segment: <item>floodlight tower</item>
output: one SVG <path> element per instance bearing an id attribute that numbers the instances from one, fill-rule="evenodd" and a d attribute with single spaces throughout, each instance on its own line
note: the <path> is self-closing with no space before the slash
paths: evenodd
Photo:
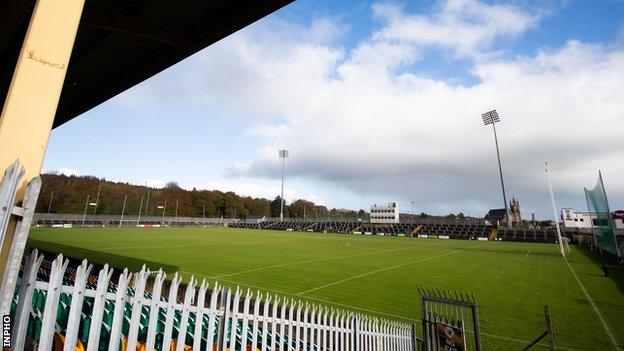
<path id="1" fill-rule="evenodd" d="M 281 193 L 280 198 L 281 202 L 280 207 L 280 221 L 283 221 L 283 217 L 284 199 L 283 195 L 284 189 L 284 176 L 285 160 L 289 155 L 289 151 L 287 150 L 279 150 L 279 156 L 282 160 L 282 172 L 281 189 Z"/>
<path id="2" fill-rule="evenodd" d="M 163 205 L 159 206 L 157 206 L 158 209 L 162 209 L 163 210 L 161 220 L 161 226 L 164 227 L 164 221 L 166 208 L 167 200 L 165 200 Z"/>
<path id="3" fill-rule="evenodd" d="M 52 202 L 54 193 L 54 191 L 51 191 L 50 200 L 49 199 L 48 209 L 47 213 L 49 214 L 51 211 Z"/>
<path id="4" fill-rule="evenodd" d="M 98 213 L 97 212 L 97 209 L 99 204 L 99 200 L 101 189 L 101 183 L 98 188 L 98 190 L 95 204 L 94 209 L 94 214 Z"/>
<path id="5" fill-rule="evenodd" d="M 507 216 L 507 226 L 511 228 L 511 219 L 506 198 L 506 194 L 503 175 L 500 155 L 495 125 L 496 123 L 500 122 L 499 116 L 496 110 L 492 110 L 482 114 L 482 118 L 485 126 L 490 124 L 493 126 L 493 130 L 495 141 L 498 163 L 504 203 L 505 208 L 505 212 Z"/>
<path id="6" fill-rule="evenodd" d="M 124 199 L 121 214 L 119 223 L 119 227 L 121 228 L 123 220 L 125 210 L 127 199 L 127 193 L 124 197 Z"/>

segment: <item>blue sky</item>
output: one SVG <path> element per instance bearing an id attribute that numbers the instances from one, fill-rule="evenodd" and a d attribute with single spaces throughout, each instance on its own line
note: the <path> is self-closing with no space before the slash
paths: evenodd
<path id="1" fill-rule="evenodd" d="M 286 199 L 306 198 L 332 207 L 367 208 L 372 204 L 396 201 L 407 212 L 413 200 L 417 211 L 442 214 L 461 211 L 478 217 L 501 203 L 491 130 L 480 125 L 480 113 L 495 107 L 502 114 L 499 135 L 509 197 L 519 197 L 526 218 L 532 213 L 545 218 L 550 212 L 542 162 L 550 160 L 560 207 L 585 208 L 582 188 L 594 186 L 598 168 L 603 172 L 612 207 L 624 208 L 624 185 L 619 181 L 624 175 L 624 95 L 618 92 L 624 91 L 624 2 L 615 0 L 587 1 L 493 1 L 465 0 L 417 1 L 358 1 L 300 0 L 223 40 L 53 131 L 43 170 L 103 177 L 110 179 L 157 186 L 176 180 L 181 186 L 235 191 L 244 195 L 275 197 L 279 190 L 278 148 L 290 148 L 292 157 L 287 161 Z"/>

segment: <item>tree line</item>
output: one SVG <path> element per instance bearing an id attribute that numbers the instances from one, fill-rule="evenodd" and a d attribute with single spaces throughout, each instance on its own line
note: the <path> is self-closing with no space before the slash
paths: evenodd
<path id="1" fill-rule="evenodd" d="M 58 213 L 81 214 L 87 209 L 88 214 L 95 214 L 117 215 L 121 213 L 125 197 L 126 201 L 124 213 L 128 215 L 137 215 L 140 211 L 143 216 L 161 216 L 164 210 L 166 216 L 175 216 L 184 217 L 235 218 L 243 219 L 253 217 L 280 217 L 280 197 L 278 196 L 272 200 L 238 195 L 233 192 L 225 192 L 214 190 L 183 189 L 175 182 L 169 182 L 162 188 L 143 186 L 120 182 L 113 182 L 91 176 L 71 176 L 49 173 L 41 175 L 42 185 L 36 209 L 40 213 Z M 309 218 L 339 217 L 362 218 L 367 215 L 363 209 L 356 211 L 340 209 L 331 209 L 304 199 L 298 199 L 289 203 L 285 202 L 284 217 Z M 89 203 L 98 204 L 90 207 Z"/>

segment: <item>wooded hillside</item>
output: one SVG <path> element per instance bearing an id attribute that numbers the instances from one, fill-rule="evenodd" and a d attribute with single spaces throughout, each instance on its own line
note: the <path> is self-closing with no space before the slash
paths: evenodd
<path id="1" fill-rule="evenodd" d="M 112 182 L 90 176 L 70 176 L 54 174 L 42 174 L 42 186 L 36 211 L 42 213 L 65 213 L 80 214 L 84 211 L 88 195 L 90 203 L 95 203 L 99 188 L 100 192 L 96 214 L 121 214 L 124 198 L 127 194 L 125 215 L 137 215 L 143 198 L 142 215 L 161 215 L 163 211 L 156 206 L 163 206 L 166 200 L 166 216 L 174 216 L 176 212 L 176 200 L 178 205 L 178 217 L 204 217 L 246 218 L 253 216 L 279 217 L 280 207 L 279 195 L 273 200 L 240 196 L 232 192 L 224 192 L 217 190 L 184 190 L 174 182 L 170 182 L 163 189 L 118 182 Z M 312 218 L 317 217 L 355 217 L 359 212 L 347 210 L 328 209 L 305 200 L 301 199 L 286 204 L 284 211 L 286 217 Z M 96 206 L 89 206 L 88 213 L 94 213 Z M 360 215 L 364 214 L 364 210 L 360 210 Z"/>

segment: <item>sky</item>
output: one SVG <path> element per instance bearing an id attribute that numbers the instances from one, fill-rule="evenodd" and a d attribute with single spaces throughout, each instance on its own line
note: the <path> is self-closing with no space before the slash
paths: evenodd
<path id="1" fill-rule="evenodd" d="M 110 180 L 161 186 L 171 180 L 186 188 L 232 191 L 242 195 L 271 198 L 279 195 L 281 170 L 278 149 L 287 149 L 285 200 L 304 198 L 333 208 L 368 209 L 371 205 L 397 201 L 401 212 L 460 213 L 481 217 L 491 208 L 499 208 L 503 205 L 492 127 L 483 125 L 480 114 L 496 108 L 501 119 L 497 129 L 508 200 L 518 198 L 524 217 L 553 218 L 543 162 L 549 161 L 558 207 L 586 210 L 583 188 L 594 188 L 601 169 L 612 210 L 624 206 L 624 0 L 515 0 L 363 1 L 299 0 L 213 45 L 52 131 L 43 171 L 96 176 Z"/>

